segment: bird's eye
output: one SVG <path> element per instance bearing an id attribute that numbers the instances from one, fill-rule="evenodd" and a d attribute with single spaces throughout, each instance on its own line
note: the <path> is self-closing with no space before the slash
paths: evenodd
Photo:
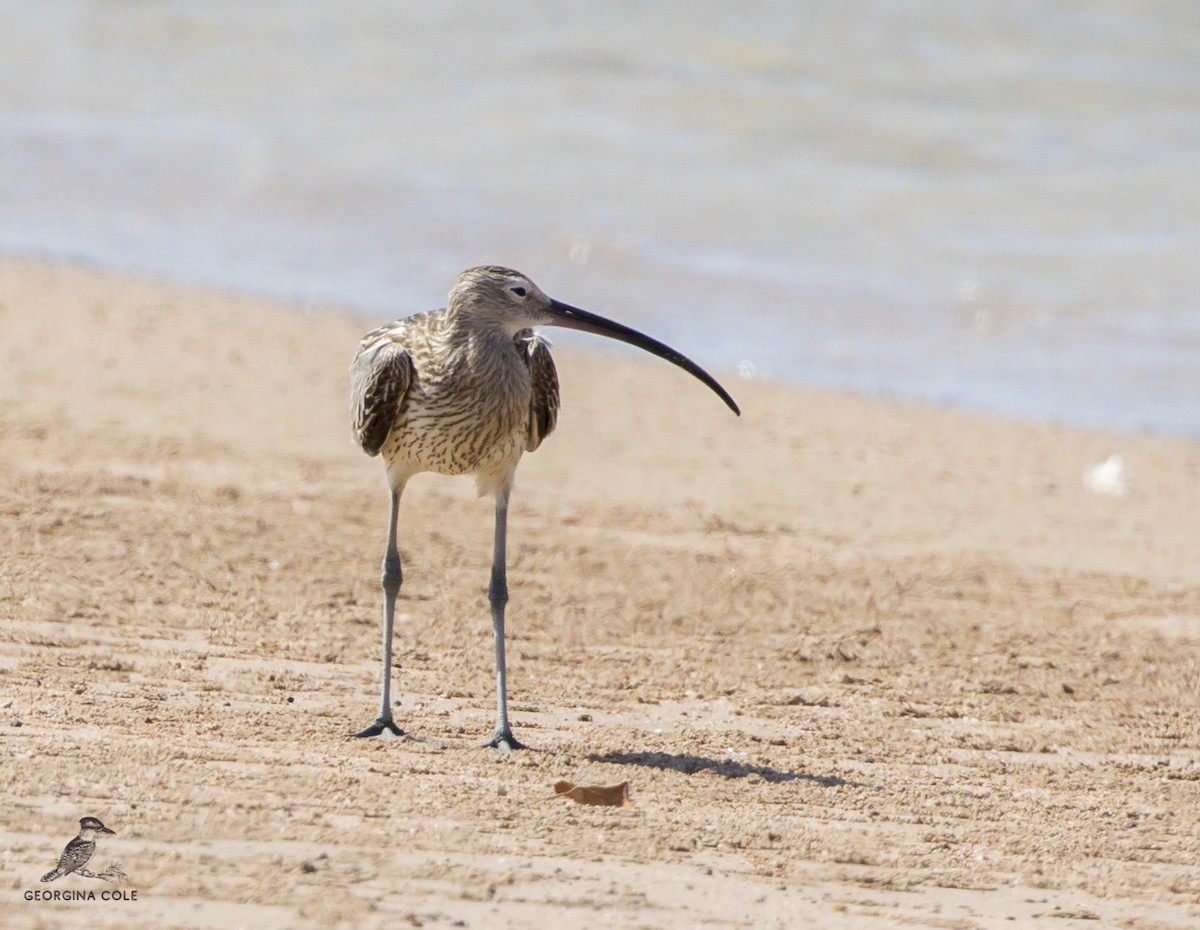
<path id="1" fill-rule="evenodd" d="M 527 297 L 527 291 L 525 287 L 521 286 L 514 286 L 509 289 L 512 293 L 521 298 Z"/>

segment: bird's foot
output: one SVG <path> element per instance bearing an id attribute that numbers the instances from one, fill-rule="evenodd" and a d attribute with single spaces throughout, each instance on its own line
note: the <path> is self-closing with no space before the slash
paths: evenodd
<path id="1" fill-rule="evenodd" d="M 516 739 L 509 727 L 496 728 L 488 740 L 480 744 L 480 748 L 494 748 L 506 755 L 511 754 L 511 751 L 528 748 Z"/>
<path id="2" fill-rule="evenodd" d="M 388 715 L 379 717 L 370 725 L 364 729 L 358 732 L 353 734 L 353 738 L 367 738 L 379 736 L 385 732 L 387 732 L 395 736 L 404 736 L 404 731 L 397 726 L 391 716 Z"/>

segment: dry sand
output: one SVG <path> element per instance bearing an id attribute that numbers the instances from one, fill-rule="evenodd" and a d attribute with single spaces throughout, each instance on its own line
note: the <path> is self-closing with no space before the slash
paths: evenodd
<path id="1" fill-rule="evenodd" d="M 510 528 L 510 662 L 515 728 L 535 748 L 508 758 L 470 746 L 490 729 L 494 682 L 486 592 L 492 513 L 468 479 L 418 478 L 408 488 L 400 522 L 406 574 L 397 633 L 397 718 L 415 739 L 352 741 L 375 712 L 385 491 L 381 466 L 353 447 L 344 413 L 349 356 L 368 321 L 54 264 L 0 260 L 0 776 L 0 927 L 466 927 L 1183 928 L 1200 926 L 1200 446 L 1183 441 L 1079 431 L 724 377 L 746 413 L 739 421 L 686 374 L 649 358 L 558 350 L 565 406 L 557 433 L 521 465 Z M 95 862 L 120 860 L 136 902 L 29 902 L 25 891 L 107 889 L 86 877 L 39 883 L 85 813 L 113 827 Z M 555 781 L 630 785 L 631 807 L 585 807 L 552 797 Z M 1100 496 L 1082 487 L 1083 470 L 1114 452 L 1124 456 L 1133 482 L 1126 496 Z"/>

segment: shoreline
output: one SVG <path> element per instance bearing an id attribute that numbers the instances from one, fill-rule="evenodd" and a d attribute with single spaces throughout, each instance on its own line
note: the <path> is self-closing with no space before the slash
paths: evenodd
<path id="1" fill-rule="evenodd" d="M 337 316 L 355 321 L 366 331 L 391 320 L 444 304 L 445 296 L 436 292 L 423 304 L 396 308 L 392 315 L 331 296 L 310 298 L 230 283 L 173 277 L 167 273 L 117 267 L 88 257 L 68 257 L 35 250 L 0 251 L 0 261 L 44 268 L 57 267 L 70 268 L 94 275 L 141 282 L 167 290 L 176 289 L 226 298 L 233 303 L 286 309 L 291 313 L 312 316 Z M 1116 425 L 1073 420 L 1052 414 L 1037 415 L 1008 412 L 1001 409 L 960 404 L 887 389 L 865 390 L 843 383 L 795 380 L 773 374 L 741 377 L 736 366 L 721 367 L 712 360 L 698 359 L 705 368 L 722 373 L 720 381 L 737 385 L 747 381 L 763 382 L 785 390 L 861 398 L 904 407 L 976 416 L 1004 423 L 1018 423 L 1068 431 L 1200 443 L 1200 435 L 1145 426 L 1127 428 Z M 592 337 L 551 329 L 551 335 L 576 341 L 570 347 L 575 353 L 600 358 L 641 358 L 637 351 Z M 684 354 L 698 355 L 697 347 L 693 344 Z"/>

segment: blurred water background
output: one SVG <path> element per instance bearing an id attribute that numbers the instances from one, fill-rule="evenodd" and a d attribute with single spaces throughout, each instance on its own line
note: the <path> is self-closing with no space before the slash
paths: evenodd
<path id="1" fill-rule="evenodd" d="M 1200 436 L 1200 7 L 1192 0 L 907 0 L 543 3 L 280 0 L 0 0 L 0 251 L 81 259 L 114 268 L 358 309 L 380 321 L 441 304 L 455 274 L 466 265 L 496 260 L 528 271 L 551 294 L 645 329 L 715 368 L 1072 423 Z"/>

